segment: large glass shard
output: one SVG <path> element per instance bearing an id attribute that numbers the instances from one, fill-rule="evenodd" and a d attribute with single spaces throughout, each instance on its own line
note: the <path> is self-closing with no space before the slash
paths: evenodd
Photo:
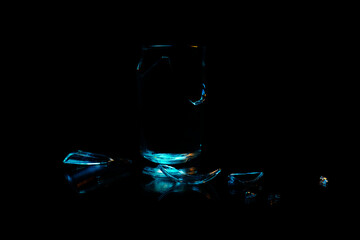
<path id="1" fill-rule="evenodd" d="M 105 155 L 78 150 L 77 152 L 73 152 L 69 153 L 63 161 L 63 163 L 67 164 L 82 165 L 94 165 L 107 164 L 114 161 L 115 160 Z"/>
<path id="2" fill-rule="evenodd" d="M 160 169 L 165 175 L 174 180 L 178 182 L 189 184 L 194 184 L 194 185 L 206 183 L 214 178 L 221 172 L 220 168 L 208 173 L 202 173 L 204 174 L 197 173 L 193 174 L 189 174 L 184 171 L 180 169 L 180 170 L 170 166 L 166 165 L 160 165 Z"/>

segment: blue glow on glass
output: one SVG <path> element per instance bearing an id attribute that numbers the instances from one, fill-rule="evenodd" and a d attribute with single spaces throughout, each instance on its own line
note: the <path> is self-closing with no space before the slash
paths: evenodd
<path id="1" fill-rule="evenodd" d="M 150 45 L 150 47 L 171 47 L 174 45 Z"/>
<path id="2" fill-rule="evenodd" d="M 203 184 L 211 180 L 217 176 L 221 171 L 221 169 L 220 168 L 208 173 L 198 174 L 199 173 L 193 174 L 189 174 L 180 169 L 177 169 L 171 166 L 165 165 L 160 165 L 160 168 L 163 173 L 170 178 L 178 182 L 183 183 L 196 185 L 201 184 Z"/>
<path id="3" fill-rule="evenodd" d="M 140 60 L 137 66 L 137 71 L 139 71 L 141 67 L 143 60 L 144 59 L 140 59 Z"/>
<path id="4" fill-rule="evenodd" d="M 168 178 L 161 170 L 158 165 L 158 167 L 151 167 L 147 166 L 145 167 L 144 168 L 142 172 L 144 174 L 149 175 L 154 178 Z"/>
<path id="5" fill-rule="evenodd" d="M 206 86 L 204 82 L 202 85 L 203 86 L 202 90 L 201 97 L 199 100 L 195 101 L 188 100 L 192 103 L 192 104 L 196 106 L 205 102 L 206 98 Z"/>
<path id="6" fill-rule="evenodd" d="M 252 183 L 257 181 L 262 177 L 264 173 L 262 172 L 246 172 L 244 173 L 232 173 L 228 175 L 229 180 L 228 183 L 229 184 L 244 183 L 242 184 Z"/>
<path id="7" fill-rule="evenodd" d="M 63 163 L 67 164 L 82 165 L 92 165 L 107 164 L 114 161 L 113 159 L 105 155 L 94 153 L 81 151 L 81 150 L 76 151 L 78 152 L 73 152 L 68 154 L 63 161 Z"/>
<path id="8" fill-rule="evenodd" d="M 201 149 L 197 150 L 198 151 L 187 153 L 158 153 L 148 150 L 142 152 L 143 157 L 157 163 L 168 164 L 173 164 L 182 163 L 187 161 L 196 157 L 201 153 Z"/>

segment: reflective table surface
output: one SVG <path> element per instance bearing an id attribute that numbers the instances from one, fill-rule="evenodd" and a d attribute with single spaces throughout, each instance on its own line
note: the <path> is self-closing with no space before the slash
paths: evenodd
<path id="1" fill-rule="evenodd" d="M 214 170 L 216 166 L 221 167 L 221 171 L 214 179 L 202 184 L 192 184 L 182 183 L 166 176 L 158 171 L 158 166 L 143 159 L 134 157 L 114 158 L 118 162 L 102 165 L 77 166 L 64 164 L 63 161 L 69 152 L 59 153 L 55 166 L 55 173 L 52 177 L 51 188 L 46 189 L 47 193 L 46 202 L 52 202 L 51 214 L 56 213 L 56 218 L 66 219 L 64 228 L 81 232 L 85 229 L 95 228 L 94 232 L 115 234 L 119 231 L 136 234 L 132 231 L 163 231 L 168 230 L 183 237 L 189 234 L 211 235 L 215 233 L 221 233 L 223 237 L 239 234 L 245 237 L 274 235 L 287 238 L 286 231 L 296 232 L 303 228 L 308 231 L 297 233 L 305 237 L 310 230 L 314 234 L 321 234 L 324 229 L 338 222 L 342 216 L 343 200 L 341 193 L 342 187 L 338 175 L 329 168 L 325 167 L 308 171 L 304 168 L 292 169 L 274 168 L 270 166 L 262 167 L 253 166 L 241 167 L 241 164 L 222 164 L 216 161 L 212 162 L 207 159 L 200 159 L 194 168 L 194 162 L 190 168 L 206 171 Z M 93 235 L 87 229 L 85 235 Z M 111 156 L 110 152 L 102 152 Z"/>
<path id="2" fill-rule="evenodd" d="M 221 172 L 215 178 L 203 184 L 187 184 L 162 175 L 156 176 L 158 165 L 139 157 L 138 126 L 140 117 L 137 112 L 137 91 L 135 71 L 139 55 L 138 46 L 133 45 L 126 51 L 122 48 L 111 57 L 101 51 L 94 55 L 90 54 L 85 46 L 78 53 L 82 61 L 67 58 L 66 53 L 62 59 L 73 63 L 74 69 L 55 67 L 58 93 L 47 93 L 52 108 L 47 102 L 41 109 L 42 117 L 38 128 L 33 127 L 35 137 L 42 126 L 45 132 L 42 143 L 37 145 L 38 155 L 42 155 L 47 167 L 33 184 L 37 186 L 42 194 L 40 205 L 48 207 L 48 219 L 61 219 L 61 227 L 55 231 L 68 233 L 70 228 L 89 235 L 96 230 L 102 233 L 110 231 L 120 237 L 125 230 L 140 234 L 145 232 L 152 236 L 170 237 L 162 230 L 170 230 L 171 236 L 189 237 L 189 230 L 197 232 L 197 237 L 218 233 L 247 238 L 253 238 L 259 235 L 289 238 L 299 235 L 308 238 L 311 230 L 317 229 L 321 233 L 347 218 L 337 216 L 349 212 L 342 210 L 348 199 L 353 199 L 353 192 L 345 191 L 347 172 L 338 169 L 352 164 L 348 149 L 355 149 L 347 134 L 353 132 L 350 122 L 353 109 L 339 85 L 339 81 L 345 72 L 333 58 L 327 58 L 332 45 L 322 51 L 299 44 L 277 45 L 272 42 L 265 46 L 260 39 L 246 48 L 214 43 L 209 46 L 209 65 L 208 100 L 205 119 L 205 148 L 197 164 L 177 167 L 208 173 L 220 168 Z M 68 154 L 80 150 L 108 156 L 114 160 L 114 164 L 74 166 L 62 163 Z M 251 173 L 243 183 L 235 181 L 245 173 Z M 117 164 L 118 159 L 131 159 L 131 164 Z M 292 235 L 285 235 L 285 229 L 291 229 Z M 70 56 L 75 48 L 71 48 L 66 52 Z M 312 58 L 314 52 L 322 59 Z M 310 63 L 317 67 L 309 68 Z"/>
<path id="3" fill-rule="evenodd" d="M 169 211 L 186 206 L 209 206 L 226 209 L 231 212 L 239 212 L 247 210 L 282 211 L 292 209 L 320 209 L 327 210 L 339 204 L 341 188 L 339 176 L 331 169 L 330 165 L 319 166 L 313 165 L 313 169 L 290 165 L 288 169 L 277 165 L 265 164 L 261 166 L 252 165 L 244 161 L 242 166 L 241 162 L 227 161 L 221 162 L 221 158 L 212 158 L 206 155 L 198 160 L 181 165 L 173 165 L 177 169 L 186 170 L 188 174 L 196 174 L 197 171 L 206 173 L 217 169 L 221 170 L 217 176 L 205 183 L 199 182 L 195 184 L 177 180 L 166 175 L 159 169 L 159 165 L 142 158 L 136 154 L 131 153 L 123 157 L 114 156 L 109 163 L 95 165 L 91 163 L 86 165 L 70 164 L 64 162 L 70 152 L 59 153 L 55 163 L 55 171 L 52 188 L 54 196 L 57 201 L 61 199 L 62 205 L 72 208 L 76 206 L 96 209 L 103 206 L 108 207 L 121 208 L 150 206 L 154 207 L 165 206 L 170 206 Z M 110 152 L 102 152 L 101 156 L 112 156 Z"/>

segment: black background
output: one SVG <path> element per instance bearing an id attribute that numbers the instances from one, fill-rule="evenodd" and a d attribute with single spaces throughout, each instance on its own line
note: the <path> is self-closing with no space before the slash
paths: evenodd
<path id="1" fill-rule="evenodd" d="M 119 8 L 121 12 L 110 12 L 79 7 L 48 11 L 33 23 L 22 22 L 26 29 L 21 35 L 29 39 L 23 47 L 25 74 L 32 80 L 24 83 L 23 117 L 27 119 L 24 127 L 26 135 L 22 140 L 36 157 L 35 165 L 40 166 L 41 171 L 26 182 L 33 198 L 42 197 L 37 201 L 47 206 L 49 217 L 66 217 L 60 232 L 67 232 L 66 224 L 73 227 L 106 226 L 112 216 L 116 219 L 109 228 L 120 225 L 137 227 L 156 226 L 155 219 L 160 218 L 162 223 L 175 229 L 181 224 L 177 214 L 189 224 L 176 231 L 183 232 L 200 221 L 212 225 L 216 231 L 225 220 L 229 227 L 224 234 L 234 231 L 237 224 L 228 218 L 235 217 L 240 222 L 264 222 L 273 226 L 272 217 L 279 219 L 306 213 L 319 216 L 338 205 L 341 176 L 335 171 L 348 163 L 348 131 L 351 120 L 349 105 L 352 95 L 345 77 L 348 73 L 349 32 L 335 15 L 331 17 L 313 12 L 296 12 L 293 8 L 284 12 L 259 12 L 254 7 L 249 14 L 242 7 L 240 12 L 198 8 L 191 11 L 191 17 L 182 9 L 142 8 Z M 206 44 L 208 55 L 208 99 L 206 117 L 206 145 L 203 162 L 211 168 L 222 167 L 224 174 L 212 184 L 217 196 L 215 200 L 207 201 L 192 193 L 172 196 L 165 203 L 143 193 L 138 169 L 147 163 L 138 156 L 138 124 L 141 118 L 137 111 L 136 67 L 142 44 L 153 43 L 185 43 Z M 78 149 L 133 159 L 137 168 L 135 175 L 123 182 L 119 182 L 86 195 L 78 195 L 68 185 L 64 177 L 65 170 L 62 161 L 68 153 Z M 264 170 L 267 191 L 281 194 L 281 204 L 273 208 L 262 202 L 249 207 L 230 197 L 226 189 L 226 174 L 237 170 Z M 329 188 L 319 188 L 318 181 L 321 175 L 329 178 Z M 259 220 L 259 212 L 270 212 L 269 218 Z M 312 227 L 320 223 L 313 219 Z"/>

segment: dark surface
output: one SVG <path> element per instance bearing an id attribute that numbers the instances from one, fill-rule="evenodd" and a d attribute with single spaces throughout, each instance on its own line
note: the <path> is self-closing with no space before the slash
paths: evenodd
<path id="1" fill-rule="evenodd" d="M 137 125 L 140 118 L 136 110 L 136 95 L 135 72 L 139 44 L 122 46 L 116 52 L 104 51 L 97 52 L 97 47 L 91 51 L 83 45 L 65 50 L 70 55 L 76 54 L 79 59 L 62 57 L 64 65 L 56 69 L 61 84 L 57 91 L 58 95 L 50 116 L 60 124 L 48 134 L 56 135 L 57 141 L 50 155 L 56 172 L 55 185 L 51 187 L 61 201 L 72 208 L 76 206 L 90 208 L 104 205 L 109 206 L 132 207 L 168 204 L 170 208 L 179 206 L 192 205 L 192 201 L 199 202 L 210 202 L 227 211 L 236 212 L 245 209 L 286 209 L 315 208 L 326 209 L 336 203 L 338 195 L 337 176 L 333 170 L 344 151 L 338 124 L 342 119 L 341 110 L 337 105 L 337 79 L 340 69 L 334 68 L 332 60 L 321 54 L 319 61 L 309 57 L 315 49 L 300 50 L 290 48 L 289 44 L 280 44 L 275 41 L 269 46 L 260 46 L 256 43 L 239 50 L 230 45 L 222 46 L 209 43 L 209 62 L 208 102 L 206 117 L 206 145 L 201 164 L 210 168 L 223 168 L 222 174 L 206 186 L 203 195 L 190 189 L 182 193 L 172 193 L 158 201 L 159 194 L 146 192 L 143 187 L 150 181 L 142 176 L 141 171 L 146 161 L 140 158 L 138 151 L 138 130 Z M 77 149 L 114 156 L 133 159 L 134 165 L 129 176 L 85 194 L 78 194 L 69 186 L 64 177 L 64 168 L 62 161 L 68 153 Z M 226 178 L 229 173 L 248 170 L 265 172 L 263 191 L 253 203 L 245 204 L 242 196 L 232 196 L 229 191 Z M 280 194 L 281 198 L 276 206 L 269 206 L 268 194 Z M 319 186 L 319 176 L 329 177 L 329 185 L 326 189 Z M 312 65 L 312 69 L 305 66 Z"/>
<path id="2" fill-rule="evenodd" d="M 208 98 L 205 127 L 206 131 L 205 151 L 201 160 L 201 166 L 208 169 L 223 168 L 222 173 L 212 181 L 197 188 L 186 186 L 163 195 L 145 188 L 153 180 L 143 175 L 142 168 L 150 163 L 140 158 L 138 148 L 138 123 L 141 117 L 136 110 L 137 95 L 135 71 L 142 43 L 152 42 L 158 43 L 164 39 L 145 21 L 141 21 L 134 33 L 127 29 L 120 33 L 109 26 L 86 24 L 79 26 L 70 22 L 56 22 L 43 44 L 38 67 L 42 82 L 32 82 L 32 87 L 42 87 L 43 91 L 33 95 L 33 101 L 26 103 L 30 116 L 41 116 L 29 119 L 26 141 L 39 157 L 42 170 L 26 182 L 34 199 L 41 196 L 37 203 L 47 208 L 45 220 L 62 219 L 62 224 L 52 224 L 57 233 L 68 234 L 70 227 L 87 233 L 103 229 L 120 234 L 127 229 L 135 235 L 144 232 L 157 236 L 165 228 L 186 235 L 187 230 L 198 230 L 199 235 L 220 232 L 225 237 L 235 233 L 248 236 L 260 234 L 286 237 L 283 231 L 286 226 L 298 233 L 307 235 L 297 227 L 302 226 L 308 233 L 312 229 L 320 229 L 335 221 L 331 217 L 342 210 L 344 172 L 339 170 L 341 166 L 350 165 L 347 155 L 350 147 L 347 135 L 351 125 L 351 113 L 349 105 L 352 96 L 344 78 L 347 66 L 345 62 L 343 45 L 339 44 L 344 35 L 324 25 L 320 28 L 313 24 L 295 25 L 283 20 L 281 25 L 263 22 L 246 25 L 236 32 L 234 24 L 224 28 L 213 29 L 211 24 L 184 40 L 199 42 L 208 45 Z M 66 176 L 70 170 L 61 163 L 69 152 L 80 150 L 133 159 L 133 164 L 124 176 L 80 195 L 68 182 Z M 234 193 L 227 184 L 227 174 L 238 171 L 263 171 L 262 188 L 254 200 L 246 203 L 243 193 Z M 166 41 L 182 42 L 184 35 L 178 33 L 173 37 L 165 36 Z M 319 186 L 320 175 L 330 179 L 327 188 Z M 269 195 L 280 194 L 280 201 L 270 204 Z M 29 209 L 39 209 L 30 203 Z M 201 228 L 198 224 L 206 224 L 206 229 Z M 263 231 L 262 226 L 271 226 Z M 37 136 L 36 141 L 30 136 Z"/>

